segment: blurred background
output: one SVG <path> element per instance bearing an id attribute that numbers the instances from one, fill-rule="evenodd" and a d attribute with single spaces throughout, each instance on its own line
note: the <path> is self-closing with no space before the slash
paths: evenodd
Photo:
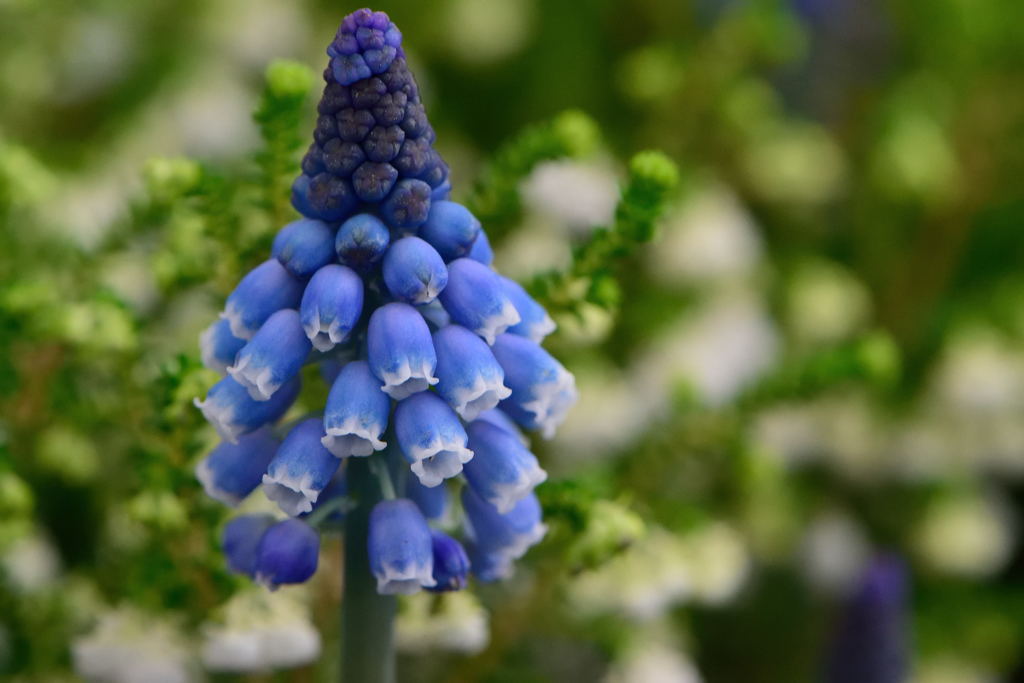
<path id="1" fill-rule="evenodd" d="M 613 217 L 629 156 L 644 148 L 662 149 L 680 166 L 682 179 L 653 242 L 620 259 L 598 297 L 565 308 L 551 348 L 576 375 L 582 399 L 555 440 L 534 445 L 552 480 L 540 490 L 552 532 L 508 582 L 445 596 L 420 595 L 403 602 L 398 626 L 401 680 L 683 682 L 899 681 L 901 660 L 916 683 L 967 683 L 1024 677 L 1024 551 L 1017 539 L 1024 492 L 1024 4 L 1012 0 L 392 0 L 380 6 L 398 22 L 458 198 L 481 215 L 503 272 L 525 281 L 570 263 L 572 247 Z M 216 440 L 189 402 L 211 383 L 198 358 L 197 338 L 241 274 L 263 259 L 274 232 L 290 219 L 287 178 L 311 134 L 319 85 L 303 99 L 296 143 L 273 129 L 264 74 L 273 59 L 292 58 L 319 74 L 339 20 L 359 5 L 317 0 L 0 0 L 0 678 L 18 681 L 332 680 L 337 678 L 339 549 L 328 543 L 313 584 L 268 594 L 226 573 L 216 537 L 225 512 L 202 495 L 191 468 Z M 881 628 L 894 673 L 888 678 L 827 678 L 842 656 L 868 657 L 849 638 Z M 487 173 L 531 142 L 568 130 L 576 144 L 503 176 L 502 202 L 487 202 Z"/>

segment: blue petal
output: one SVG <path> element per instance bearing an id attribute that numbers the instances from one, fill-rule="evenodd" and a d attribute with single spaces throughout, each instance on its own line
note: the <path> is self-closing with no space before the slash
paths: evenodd
<path id="1" fill-rule="evenodd" d="M 311 346 L 303 331 L 298 312 L 293 309 L 284 309 L 273 314 L 238 354 L 234 365 L 228 368 L 229 374 L 240 384 L 246 387 L 253 400 L 268 401 L 282 385 L 297 375 L 309 353 Z"/>
<path id="2" fill-rule="evenodd" d="M 264 534 L 258 546 L 255 573 L 255 580 L 273 590 L 282 584 L 294 584 L 306 582 L 317 570 L 320 542 L 318 533 L 302 520 L 290 519 L 273 524 Z"/>
<path id="3" fill-rule="evenodd" d="M 480 223 L 466 207 L 454 202 L 442 200 L 432 202 L 426 222 L 420 228 L 418 234 L 435 248 L 446 262 L 465 256 L 469 253 L 481 230 Z"/>
<path id="4" fill-rule="evenodd" d="M 468 559 L 470 563 L 472 572 L 479 581 L 486 583 L 507 579 L 512 575 L 514 567 L 514 559 L 508 553 L 501 551 L 485 551 L 472 542 L 466 545 Z"/>
<path id="5" fill-rule="evenodd" d="M 268 465 L 276 452 L 279 445 L 269 428 L 262 428 L 252 433 L 241 437 L 237 443 L 223 442 L 196 465 L 195 474 L 209 496 L 230 506 L 236 506 L 253 491 L 260 483 Z"/>
<path id="6" fill-rule="evenodd" d="M 295 278 L 274 258 L 258 266 L 244 277 L 228 298 L 222 317 L 229 321 L 231 333 L 236 337 L 247 340 L 251 338 L 269 317 L 278 310 L 297 307 L 301 298 L 303 286 L 301 282 Z"/>
<path id="7" fill-rule="evenodd" d="M 433 342 L 437 358 L 436 374 L 439 381 L 437 387 L 438 392 L 464 420 L 471 421 L 481 412 L 492 409 L 503 399 L 508 398 L 511 392 L 503 383 L 504 372 L 486 343 L 476 335 L 465 328 L 457 325 L 449 325 L 434 333 Z"/>
<path id="8" fill-rule="evenodd" d="M 441 293 L 439 298 L 453 321 L 481 336 L 488 344 L 492 344 L 496 336 L 503 333 L 510 326 L 520 322 L 520 317 L 512 302 L 505 293 L 497 274 L 491 269 L 472 259 L 461 258 L 451 262 L 448 266 L 449 273 L 448 284 Z"/>
<path id="9" fill-rule="evenodd" d="M 531 297 L 521 285 L 511 279 L 499 276 L 506 294 L 512 302 L 520 316 L 520 322 L 508 328 L 507 332 L 526 337 L 539 344 L 543 341 L 546 336 L 555 330 L 556 326 L 544 308 Z"/>
<path id="10" fill-rule="evenodd" d="M 204 330 L 200 336 L 200 345 L 202 361 L 205 366 L 222 374 L 227 373 L 227 367 L 233 364 L 238 353 L 247 341 L 234 336 L 231 332 L 229 321 L 225 318 L 220 318 Z"/>
<path id="11" fill-rule="evenodd" d="M 464 464 L 472 458 L 472 452 L 466 448 L 467 438 L 466 432 L 457 416 L 443 399 L 430 392 L 420 392 L 401 401 L 396 408 L 394 419 L 396 437 L 403 454 L 421 483 L 428 487 L 438 486 L 444 480 L 455 476 L 461 472 Z"/>
<path id="12" fill-rule="evenodd" d="M 237 442 L 239 437 L 279 418 L 287 411 L 298 395 L 301 385 L 299 378 L 295 377 L 283 386 L 267 401 L 257 401 L 251 398 L 246 388 L 230 377 L 226 377 L 212 387 L 204 400 L 195 399 L 194 403 L 202 412 L 207 420 L 215 427 L 222 438 L 233 443 Z"/>
<path id="13" fill-rule="evenodd" d="M 434 530 L 432 534 L 433 562 L 433 575 L 436 585 L 428 590 L 439 592 L 460 590 L 466 587 L 470 564 L 466 551 L 458 541 L 444 533 Z"/>
<path id="14" fill-rule="evenodd" d="M 448 511 L 449 503 L 448 489 L 444 486 L 427 487 L 422 484 L 417 477 L 406 477 L 405 496 L 416 503 L 426 519 L 436 522 L 444 519 Z"/>
<path id="15" fill-rule="evenodd" d="M 221 545 L 226 558 L 229 569 L 233 572 L 246 575 L 251 577 L 255 575 L 257 563 L 257 553 L 260 541 L 266 531 L 274 522 L 273 516 L 265 515 L 244 515 L 232 519 L 224 527 L 221 537 Z"/>
<path id="16" fill-rule="evenodd" d="M 467 256 L 472 259 L 481 263 L 487 266 L 491 266 L 494 259 L 494 254 L 485 231 L 481 229 L 480 233 L 474 242 L 472 247 Z"/>
<path id="17" fill-rule="evenodd" d="M 434 300 L 447 283 L 448 273 L 443 260 L 430 244 L 417 237 L 409 236 L 398 240 L 389 248 L 384 258 L 382 272 L 385 283 L 389 291 L 395 298 L 414 304 L 425 304 Z"/>
<path id="18" fill-rule="evenodd" d="M 335 249 L 340 262 L 361 273 L 367 273 L 381 259 L 388 248 L 390 237 L 389 229 L 375 216 L 368 214 L 358 214 L 345 221 L 339 229 L 335 241 Z"/>
<path id="19" fill-rule="evenodd" d="M 380 208 L 381 216 L 389 226 L 402 230 L 415 229 L 424 223 L 428 215 L 431 201 L 431 187 L 425 181 L 414 179 L 403 179 L 398 181 Z"/>
<path id="20" fill-rule="evenodd" d="M 414 503 L 408 499 L 382 500 L 372 510 L 369 522 L 368 552 L 371 571 L 377 580 L 377 592 L 383 594 L 409 594 L 417 592 L 422 587 L 433 587 L 436 583 L 433 577 L 433 553 L 431 533 L 426 521 Z"/>
<path id="21" fill-rule="evenodd" d="M 305 218 L 290 223 L 280 230 L 274 240 L 272 247 L 272 255 L 280 261 L 290 273 L 299 278 L 307 278 L 319 269 L 333 261 L 335 256 L 334 245 L 334 232 L 328 224 L 318 220 Z"/>
<path id="22" fill-rule="evenodd" d="M 318 509 L 325 505 L 333 502 L 348 495 L 348 484 L 344 466 L 339 468 L 329 483 L 321 492 L 309 513 L 303 513 L 300 518 L 316 513 Z M 344 520 L 345 514 L 344 508 L 337 508 L 322 519 L 334 522 L 340 522 Z"/>
<path id="23" fill-rule="evenodd" d="M 367 456 L 385 447 L 386 443 L 380 439 L 387 426 L 391 402 L 388 396 L 381 390 L 380 382 L 371 372 L 367 361 L 359 360 L 346 364 L 331 387 L 326 404 L 323 423 L 326 433 L 322 440 L 323 444 L 336 456 L 340 458 L 351 456 Z"/>
<path id="24" fill-rule="evenodd" d="M 301 422 L 292 429 L 284 440 L 268 467 L 263 479 L 264 492 L 270 500 L 274 500 L 284 512 L 291 516 L 310 512 L 319 495 L 329 484 L 340 463 L 322 444 L 323 428 L 321 420 L 317 418 L 310 418 Z"/>
<path id="25" fill-rule="evenodd" d="M 477 416 L 476 421 L 484 421 L 504 430 L 517 437 L 524 446 L 529 446 L 529 441 L 514 421 L 504 412 L 500 409 L 495 408 L 481 413 Z"/>
<path id="26" fill-rule="evenodd" d="M 292 185 L 291 201 L 296 210 L 304 216 L 329 222 L 341 221 L 348 216 L 358 203 L 357 197 L 348 181 L 327 172 L 322 172 L 314 176 L 300 175 Z"/>
<path id="27" fill-rule="evenodd" d="M 475 421 L 468 426 L 469 446 L 475 456 L 465 466 L 466 479 L 477 494 L 495 507 L 499 513 L 509 513 L 518 502 L 531 493 L 536 486 L 546 480 L 547 474 L 539 466 L 536 458 L 515 435 L 486 421 Z"/>
<path id="28" fill-rule="evenodd" d="M 546 438 L 550 438 L 564 419 L 577 397 L 573 376 L 556 360 L 536 343 L 524 337 L 510 334 L 499 335 L 491 350 L 505 372 L 505 383 L 512 391 L 511 396 L 501 402 L 501 408 L 526 429 L 539 429 Z"/>
<path id="29" fill-rule="evenodd" d="M 368 355 L 370 368 L 374 375 L 383 382 L 382 390 L 397 401 L 412 394 L 426 389 L 438 381 L 433 375 L 436 365 L 436 356 L 432 343 L 428 326 L 422 316 L 410 305 L 396 302 L 387 304 L 377 309 L 370 318 L 368 333 Z"/>
<path id="30" fill-rule="evenodd" d="M 334 264 L 323 267 L 313 275 L 303 295 L 300 310 L 301 324 L 308 339 L 317 350 L 323 352 L 346 340 L 361 316 L 364 297 L 363 282 L 353 270 L 345 266 Z"/>
<path id="31" fill-rule="evenodd" d="M 463 508 L 466 515 L 466 531 L 474 546 L 485 553 L 501 553 L 511 559 L 517 559 L 543 538 L 547 530 L 541 519 L 541 508 L 535 495 L 531 493 L 518 502 L 509 512 L 502 514 L 492 505 L 475 493 L 472 487 L 464 487 L 462 493 Z"/>

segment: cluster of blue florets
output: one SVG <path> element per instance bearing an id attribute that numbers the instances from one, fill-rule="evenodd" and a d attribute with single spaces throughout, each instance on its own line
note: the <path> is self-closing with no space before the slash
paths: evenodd
<path id="1" fill-rule="evenodd" d="M 416 228 L 426 220 L 432 199 L 446 199 L 449 190 L 448 167 L 432 146 L 435 138 L 419 96 L 418 87 L 409 70 L 401 46 L 401 34 L 385 13 L 361 10 L 346 17 L 327 51 L 332 60 L 324 73 L 326 84 L 320 104 L 313 142 L 302 161 L 303 173 L 293 185 L 292 203 L 305 216 L 330 222 L 339 221 L 360 210 L 361 205 L 372 205 L 389 226 L 405 229 Z"/>
<path id="2" fill-rule="evenodd" d="M 491 268 L 492 252 L 480 223 L 467 208 L 448 200 L 447 167 L 431 146 L 433 135 L 402 53 L 400 33 L 383 13 L 360 10 L 346 18 L 328 52 L 331 58 L 315 136 L 293 190 L 293 204 L 305 217 L 284 227 L 274 240 L 270 259 L 248 273 L 229 296 L 222 314 L 200 337 L 204 363 L 224 376 L 197 405 L 224 441 L 197 465 L 196 473 L 209 495 L 234 507 L 260 487 L 288 518 L 251 514 L 233 519 L 224 530 L 223 543 L 230 567 L 269 586 L 306 581 L 316 570 L 320 536 L 305 518 L 337 518 L 341 507 L 321 508 L 346 495 L 345 462 L 351 458 L 376 458 L 385 498 L 371 511 L 368 534 L 369 565 L 382 594 L 464 588 L 469 570 L 485 582 L 508 576 L 514 561 L 546 533 L 534 488 L 546 478 L 522 430 L 537 430 L 550 437 L 576 398 L 572 375 L 539 344 L 555 327 L 545 310 L 518 285 Z M 322 414 L 275 427 L 299 396 L 301 368 L 316 363 L 331 386 Z M 457 489 L 462 505 L 457 509 L 449 500 Z M 397 488 L 387 472 L 398 472 Z"/>

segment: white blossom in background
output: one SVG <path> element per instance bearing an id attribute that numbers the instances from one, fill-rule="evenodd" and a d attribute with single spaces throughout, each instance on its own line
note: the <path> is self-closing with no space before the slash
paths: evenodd
<path id="1" fill-rule="evenodd" d="M 179 628 L 169 620 L 155 615 L 142 613 L 134 608 L 124 607 L 109 610 L 100 614 L 94 628 L 87 634 L 74 639 L 70 646 L 75 673 L 87 680 L 108 683 L 186 683 L 196 680 L 192 667 L 192 655 L 188 643 Z"/>
<path id="2" fill-rule="evenodd" d="M 61 564 L 58 552 L 49 538 L 37 530 L 31 534 L 14 541 L 5 551 L 0 559 L 0 571 L 8 583 L 17 591 L 25 593 L 36 592 L 50 587 L 59 577 L 61 570 Z"/>
<path id="3" fill-rule="evenodd" d="M 910 683 L 996 683 L 1002 679 L 987 671 L 978 664 L 963 660 L 957 655 L 951 654 L 933 657 L 919 665 L 914 672 Z"/>
<path id="4" fill-rule="evenodd" d="M 694 664 L 683 650 L 645 637 L 643 644 L 629 651 L 624 657 L 613 664 L 603 683 L 702 683 L 702 677 Z"/>
<path id="5" fill-rule="evenodd" d="M 575 409 L 571 411 L 553 441 L 552 454 L 560 458 L 595 458 L 612 453 L 633 441 L 657 414 L 646 401 L 636 400 L 642 388 L 633 384 L 630 377 L 614 367 L 573 368 L 580 397 Z"/>
<path id="6" fill-rule="evenodd" d="M 684 553 L 687 563 L 687 573 L 693 600 L 708 605 L 721 605 L 733 599 L 743 587 L 751 571 L 751 563 L 748 551 L 742 535 L 726 522 L 714 521 L 698 528 L 684 537 Z"/>
<path id="7" fill-rule="evenodd" d="M 204 625 L 201 659 L 206 670 L 217 672 L 256 672 L 301 666 L 317 660 L 321 652 L 321 640 L 319 632 L 311 621 L 308 606 L 303 598 L 304 591 L 284 589 L 272 592 L 252 587 L 234 595 L 224 607 L 222 620 Z"/>
<path id="8" fill-rule="evenodd" d="M 826 344 L 838 342 L 852 335 L 862 328 L 869 318 L 871 306 L 870 297 L 866 287 L 850 272 L 838 264 L 822 260 L 814 260 L 800 264 L 793 275 L 786 292 L 786 324 L 797 341 L 808 344 Z"/>
<path id="9" fill-rule="evenodd" d="M 543 272 L 565 269 L 571 262 L 571 249 L 568 241 L 556 226 L 543 220 L 531 220 L 529 224 L 523 226 L 512 233 L 495 249 L 495 263 L 506 276 L 517 281 L 524 281 Z"/>
<path id="10" fill-rule="evenodd" d="M 806 529 L 798 550 L 797 565 L 812 586 L 826 593 L 840 595 L 845 593 L 862 574 L 862 570 L 869 558 L 871 550 L 863 531 L 851 517 L 838 511 L 828 511 L 811 520 Z"/>
<path id="11" fill-rule="evenodd" d="M 582 161 L 568 159 L 541 162 L 523 182 L 521 188 L 524 204 L 534 212 L 556 220 L 575 232 L 586 232 L 597 226 L 606 226 L 611 223 L 619 196 L 618 181 L 613 167 L 607 162 Z"/>
<path id="12" fill-rule="evenodd" d="M 711 407 L 724 405 L 768 369 L 776 359 L 779 343 L 776 327 L 761 302 L 752 293 L 719 293 L 693 315 L 686 316 L 657 338 L 636 364 L 636 380 L 645 390 L 637 397 L 654 405 L 665 406 L 678 382 L 685 382 L 692 386 L 700 400 Z"/>
<path id="13" fill-rule="evenodd" d="M 979 331 L 972 333 L 965 333 L 946 349 L 933 376 L 933 395 L 940 404 L 955 412 L 967 412 L 973 414 L 986 414 L 1024 409 L 1024 354 L 993 334 Z"/>
<path id="14" fill-rule="evenodd" d="M 821 453 L 825 442 L 821 426 L 812 404 L 804 403 L 781 403 L 770 406 L 759 413 L 756 417 L 752 429 L 753 441 L 769 456 L 777 459 L 787 466 L 796 466 L 814 461 Z"/>
<path id="15" fill-rule="evenodd" d="M 915 532 L 915 544 L 922 559 L 937 571 L 972 578 L 982 578 L 993 574 L 1001 569 L 1009 559 L 1015 543 L 1015 525 L 1007 507 L 996 497 L 980 495 L 954 497 L 937 500 L 930 505 Z"/>
<path id="16" fill-rule="evenodd" d="M 534 15 L 534 2 L 530 0 L 453 0 L 443 5 L 444 10 L 439 16 L 444 39 L 438 43 L 443 45 L 452 56 L 466 63 L 484 65 L 495 63 L 514 55 L 524 48 L 531 34 Z"/>
<path id="17" fill-rule="evenodd" d="M 467 591 L 457 591 L 438 594 L 420 593 L 402 598 L 401 607 L 396 623 L 396 644 L 401 651 L 419 654 L 440 651 L 456 652 L 469 655 L 482 651 L 489 643 L 489 627 L 488 614 L 473 594 Z"/>
<path id="18" fill-rule="evenodd" d="M 650 267 L 654 277 L 664 284 L 683 284 L 707 281 L 724 281 L 741 279 L 753 273 L 763 255 L 763 248 L 758 229 L 752 218 L 735 194 L 725 186 L 713 185 L 695 195 L 665 223 L 663 236 L 648 249 Z"/>

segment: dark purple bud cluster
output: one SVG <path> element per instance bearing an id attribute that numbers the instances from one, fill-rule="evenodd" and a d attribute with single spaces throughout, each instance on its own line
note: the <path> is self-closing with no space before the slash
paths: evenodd
<path id="1" fill-rule="evenodd" d="M 302 173 L 292 186 L 292 203 L 303 216 L 337 224 L 355 213 L 376 212 L 390 227 L 401 230 L 415 229 L 426 220 L 432 200 L 448 198 L 448 167 L 432 147 L 435 137 L 401 47 L 401 34 L 385 13 L 362 8 L 345 18 L 327 52 L 331 59 L 323 74 L 326 84 L 319 106 L 313 142 L 302 161 Z"/>

